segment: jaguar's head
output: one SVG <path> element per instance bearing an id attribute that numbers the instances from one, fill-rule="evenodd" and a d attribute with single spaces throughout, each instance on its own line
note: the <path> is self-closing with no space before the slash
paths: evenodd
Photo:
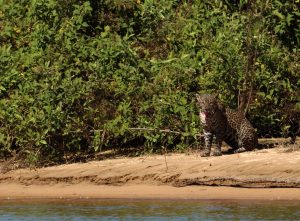
<path id="1" fill-rule="evenodd" d="M 216 95 L 208 94 L 196 94 L 197 104 L 200 110 L 200 113 L 204 115 L 205 117 L 206 118 L 210 116 L 214 115 L 214 114 L 219 108 L 217 97 Z"/>

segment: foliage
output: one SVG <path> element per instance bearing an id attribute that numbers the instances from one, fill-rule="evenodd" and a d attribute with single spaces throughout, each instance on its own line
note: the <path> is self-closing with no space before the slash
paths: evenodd
<path id="1" fill-rule="evenodd" d="M 139 145 L 144 145 L 147 151 L 159 151 L 167 147 L 182 150 L 197 142 L 196 134 L 201 132 L 194 97 L 195 93 L 202 92 L 218 93 L 221 100 L 229 106 L 245 111 L 262 136 L 270 134 L 280 136 L 285 134 L 290 125 L 290 120 L 298 120 L 300 104 L 300 66 L 299 55 L 300 35 L 299 2 L 279 0 L 274 1 L 246 0 L 199 1 L 109 0 L 95 1 L 73 0 L 18 0 L 0 0 L 0 152 L 2 156 L 16 152 L 26 153 L 30 162 L 59 162 L 69 153 L 93 153 L 105 148 Z M 182 133 L 161 133 L 162 128 Z M 152 130 L 130 130 L 130 128 L 149 128 Z"/>

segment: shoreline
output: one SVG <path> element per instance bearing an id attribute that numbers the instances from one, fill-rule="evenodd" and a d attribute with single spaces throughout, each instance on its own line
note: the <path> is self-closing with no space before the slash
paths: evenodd
<path id="1" fill-rule="evenodd" d="M 194 200 L 300 200 L 300 151 L 289 151 L 285 148 L 274 148 L 216 157 L 200 157 L 196 154 L 182 154 L 154 155 L 138 157 L 123 157 L 83 163 L 77 163 L 33 169 L 19 169 L 0 174 L 0 200 L 15 199 L 132 199 L 178 200 L 183 199 Z M 298 143 L 294 148 L 299 148 Z"/>
<path id="2" fill-rule="evenodd" d="M 275 201 L 300 201 L 300 188 L 248 188 L 226 187 L 197 186 L 175 187 L 164 185 L 146 185 L 142 184 L 138 185 L 111 186 L 109 185 L 97 185 L 86 183 L 75 184 L 71 185 L 67 184 L 41 185 L 28 185 L 28 186 L 20 184 L 0 183 L 0 201 L 9 200 L 58 200 L 65 199 L 76 200 L 119 199 L 142 200 L 252 200 Z"/>

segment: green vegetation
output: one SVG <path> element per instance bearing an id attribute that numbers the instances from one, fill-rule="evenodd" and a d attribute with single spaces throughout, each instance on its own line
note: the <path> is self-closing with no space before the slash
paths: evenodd
<path id="1" fill-rule="evenodd" d="M 114 147 L 127 147 L 135 145 L 143 145 L 146 151 L 157 151 L 167 148 L 182 150 L 192 145 L 196 145 L 196 134 L 201 132 L 195 100 L 195 93 L 201 92 L 218 93 L 221 100 L 229 106 L 245 111 L 261 136 L 271 135 L 280 136 L 287 134 L 293 122 L 299 118 L 300 98 L 300 0 L 291 1 L 281 0 L 266 1 L 260 0 L 203 0 L 199 1 L 161 0 L 103 0 L 95 1 L 71 0 L 0 0 L 0 153 L 2 157 L 15 153 L 22 153 L 30 163 L 39 163 L 60 162 L 66 154 L 82 154 L 93 153 Z M 182 133 L 161 133 L 162 128 Z M 128 128 L 149 128 L 153 130 L 132 130 Z"/>

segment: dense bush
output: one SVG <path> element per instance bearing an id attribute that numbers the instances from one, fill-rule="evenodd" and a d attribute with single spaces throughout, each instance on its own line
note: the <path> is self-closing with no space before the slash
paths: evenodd
<path id="1" fill-rule="evenodd" d="M 80 0 L 17 0 L 0 0 L 0 153 L 4 156 L 13 152 L 22 152 L 33 163 L 43 160 L 60 161 L 66 153 L 91 153 L 105 148 L 137 145 L 144 145 L 147 151 L 156 151 L 162 148 L 176 148 L 182 150 L 196 142 L 196 134 L 201 132 L 195 105 L 194 95 L 198 92 L 218 93 L 221 100 L 229 106 L 245 111 L 262 136 L 285 135 L 289 129 L 291 120 L 299 120 L 300 98 L 300 48 L 300 14 L 298 1 L 275 0 L 271 1 L 249 0 L 231 1 L 221 0 L 185 1 L 165 0 L 161 1 L 119 0 L 84 1 Z M 181 133 L 161 133 L 165 129 Z M 128 128 L 147 128 L 150 130 L 137 130 Z"/>

